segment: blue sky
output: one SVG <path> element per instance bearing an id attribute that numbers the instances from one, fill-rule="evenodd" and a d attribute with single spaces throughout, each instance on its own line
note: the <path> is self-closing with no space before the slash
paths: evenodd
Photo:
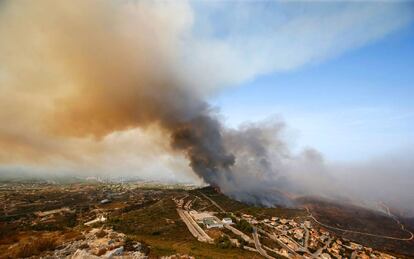
<path id="1" fill-rule="evenodd" d="M 328 160 L 345 161 L 363 160 L 408 148 L 414 145 L 414 23 L 406 26 L 362 47 L 346 51 L 337 56 L 284 72 L 276 72 L 255 78 L 224 91 L 210 101 L 220 108 L 227 125 L 234 127 L 246 121 L 259 121 L 275 115 L 280 117 L 287 123 L 289 140 L 295 149 L 306 147 L 312 147 L 321 151 Z"/>

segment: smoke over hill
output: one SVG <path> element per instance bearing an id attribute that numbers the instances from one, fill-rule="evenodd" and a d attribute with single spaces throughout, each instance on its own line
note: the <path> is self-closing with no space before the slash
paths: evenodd
<path id="1" fill-rule="evenodd" d="M 341 51 L 358 46 L 377 38 L 406 23 L 407 17 L 400 15 L 381 30 L 359 36 L 351 41 L 344 42 L 337 36 L 350 30 L 355 24 L 345 22 L 330 32 L 331 44 L 323 44 L 312 50 L 304 50 L 292 61 L 279 54 L 265 58 L 266 53 L 274 53 L 275 46 L 255 46 L 269 35 L 268 41 L 280 46 L 278 38 L 266 31 L 243 48 L 237 33 L 222 41 L 195 39 L 193 28 L 197 21 L 190 3 L 151 2 L 69 1 L 65 2 L 47 1 L 26 2 L 4 1 L 0 3 L 0 60 L 0 161 L 3 166 L 24 165 L 27 169 L 40 167 L 46 170 L 90 173 L 103 170 L 111 174 L 128 174 L 130 170 L 149 171 L 157 174 L 157 170 L 182 171 L 182 175 L 189 175 L 188 164 L 194 173 L 207 183 L 218 186 L 226 193 L 242 200 L 262 203 L 268 205 L 290 203 L 283 196 L 275 195 L 277 189 L 302 194 L 319 194 L 330 195 L 337 186 L 318 152 L 310 148 L 297 155 L 293 154 L 280 136 L 285 126 L 280 121 L 270 121 L 242 126 L 238 129 L 228 129 L 223 125 L 216 109 L 205 100 L 220 89 L 271 71 L 284 71 L 334 55 Z M 373 14 L 366 19 L 352 11 L 357 20 L 368 25 L 380 17 L 394 18 L 394 13 L 383 7 L 368 6 L 362 7 L 362 15 L 371 10 Z M 287 37 L 304 22 L 298 19 L 279 31 Z M 244 53 L 253 53 L 247 56 L 247 62 L 243 62 Z M 313 14 L 308 21 L 312 21 L 319 14 Z M 342 42 L 341 48 L 337 48 L 337 42 Z M 326 19 L 335 19 L 329 14 Z"/>

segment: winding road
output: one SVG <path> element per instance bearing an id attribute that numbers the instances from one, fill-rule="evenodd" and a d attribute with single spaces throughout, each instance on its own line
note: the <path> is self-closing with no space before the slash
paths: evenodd
<path id="1" fill-rule="evenodd" d="M 410 231 L 406 229 L 404 225 L 397 220 L 392 214 L 389 214 L 389 215 L 396 223 L 400 225 L 401 229 L 411 235 L 409 236 L 411 237 L 403 238 L 395 237 L 383 235 L 369 233 L 345 229 L 336 227 L 330 226 L 319 221 L 315 218 L 307 207 L 306 208 L 306 209 L 309 215 L 308 216 L 318 224 L 324 227 L 329 229 L 336 230 L 344 232 L 353 233 L 363 235 L 372 236 L 387 239 L 405 241 L 409 241 L 414 239 L 414 234 Z"/>

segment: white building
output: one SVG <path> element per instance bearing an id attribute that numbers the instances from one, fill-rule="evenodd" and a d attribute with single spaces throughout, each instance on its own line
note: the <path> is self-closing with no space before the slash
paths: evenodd
<path id="1" fill-rule="evenodd" d="M 232 224 L 233 223 L 231 218 L 223 218 L 222 221 L 223 224 Z"/>
<path id="2" fill-rule="evenodd" d="M 197 223 L 203 223 L 203 219 L 206 218 L 208 218 L 212 216 L 210 212 L 198 212 L 194 210 L 191 210 L 189 213 L 194 219 Z"/>
<path id="3" fill-rule="evenodd" d="M 223 227 L 223 223 L 216 221 L 216 219 L 212 217 L 207 217 L 209 218 L 204 218 L 203 221 L 204 224 L 208 229 L 213 228 L 221 228 Z"/>

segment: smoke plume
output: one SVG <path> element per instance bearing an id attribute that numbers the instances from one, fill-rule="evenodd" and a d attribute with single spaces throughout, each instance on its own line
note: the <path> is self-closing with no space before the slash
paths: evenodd
<path id="1" fill-rule="evenodd" d="M 143 2 L 120 5 L 116 3 L 87 2 L 76 5 L 72 3 L 57 3 L 45 2 L 54 12 L 44 9 L 44 5 L 5 3 L 5 7 L 11 10 L 1 17 L 10 26 L 1 26 L 2 30 L 13 28 L 9 35 L 15 39 L 5 42 L 1 48 L 4 52 L 2 56 L 7 58 L 6 76 L 12 77 L 3 91 L 4 95 L 14 94 L 13 101 L 15 105 L 10 104 L 2 115 L 12 117 L 17 114 L 24 117 L 26 112 L 35 113 L 26 118 L 19 118 L 17 124 L 24 123 L 33 130 L 29 136 L 11 136 L 14 129 L 4 125 L 2 132 L 2 146 L 14 149 L 20 158 L 31 159 L 36 151 L 40 151 L 39 158 L 44 158 L 60 149 L 58 141 L 51 143 L 37 143 L 37 138 L 51 138 L 64 139 L 93 137 L 98 141 L 111 133 L 136 128 L 158 127 L 170 144 L 170 149 L 181 152 L 187 157 L 194 172 L 208 183 L 217 184 L 218 174 L 229 171 L 236 158 L 223 147 L 222 126 L 195 87 L 189 87 L 180 78 L 174 62 L 177 58 L 174 52 L 180 45 L 180 31 L 185 30 L 186 19 L 192 19 L 186 13 L 185 6 Z M 34 40 L 33 44 L 19 43 L 19 37 L 28 37 Z M 30 26 L 18 19 L 24 15 L 31 22 Z M 177 13 L 165 15 L 166 10 Z M 25 78 L 18 80 L 21 75 Z"/>
<path id="2" fill-rule="evenodd" d="M 12 1 L 0 1 L 0 163 L 4 169 L 22 165 L 26 168 L 42 168 L 46 170 L 94 173 L 101 170 L 111 174 L 128 174 L 133 171 L 151 178 L 164 178 L 177 173 L 193 179 L 187 164 L 201 181 L 220 187 L 222 191 L 241 200 L 270 205 L 291 203 L 282 192 L 287 191 L 302 194 L 320 193 L 318 186 L 332 180 L 318 151 L 311 149 L 293 155 L 280 135 L 285 127 L 283 123 L 272 120 L 254 124 L 246 124 L 237 129 L 229 129 L 223 126 L 218 112 L 205 101 L 218 90 L 272 71 L 285 71 L 335 55 L 342 51 L 362 45 L 406 24 L 410 17 L 393 11 L 401 8 L 366 5 L 341 9 L 334 8 L 340 15 L 313 13 L 288 22 L 285 27 L 276 19 L 272 28 L 262 27 L 269 22 L 269 15 L 264 16 L 263 24 L 255 24 L 258 29 L 245 45 L 247 30 L 227 22 L 229 33 L 226 37 L 215 38 L 214 29 L 202 23 L 206 17 L 198 19 L 194 6 L 187 2 L 153 1 Z M 268 9 L 253 8 L 252 17 L 238 14 L 246 6 L 238 6 L 231 15 L 243 25 L 259 20 L 253 17 Z M 326 41 L 320 45 L 315 33 L 303 30 L 303 24 L 309 24 L 309 30 L 320 30 L 326 26 Z M 346 41 L 340 36 L 355 28 L 356 23 L 362 24 L 356 37 Z M 385 25 L 367 33 L 364 26 L 369 27 L 379 19 L 387 19 Z M 309 50 L 297 45 L 297 38 L 303 39 Z M 213 5 L 212 12 L 223 11 Z M 324 17 L 323 21 L 317 22 L 316 17 Z M 327 186 L 324 192 L 331 193 Z"/>

